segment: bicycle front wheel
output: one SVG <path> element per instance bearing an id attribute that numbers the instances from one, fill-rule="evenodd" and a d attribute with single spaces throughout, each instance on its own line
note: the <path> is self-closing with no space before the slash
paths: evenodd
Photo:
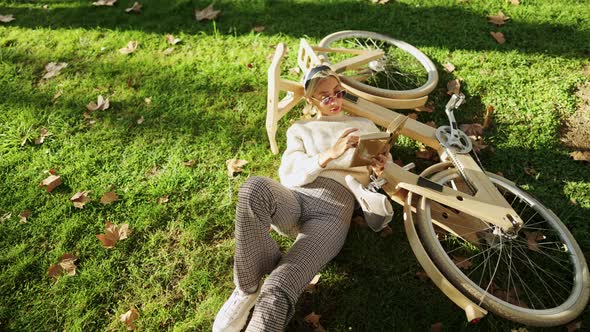
<path id="1" fill-rule="evenodd" d="M 336 32 L 325 37 L 319 42 L 319 47 L 332 48 L 342 48 L 356 50 L 383 50 L 385 54 L 381 59 L 373 61 L 362 67 L 351 70 L 346 70 L 341 73 L 341 80 L 350 86 L 361 91 L 381 97 L 406 99 L 424 97 L 436 87 L 438 80 L 438 73 L 435 66 L 429 58 L 412 45 L 385 35 L 366 31 L 350 31 Z M 328 54 L 322 53 L 329 63 L 336 63 L 356 55 L 355 54 L 337 53 Z"/>
<path id="2" fill-rule="evenodd" d="M 475 232 L 475 236 L 460 236 L 435 225 L 431 218 L 431 210 L 437 203 L 422 197 L 417 208 L 419 234 L 426 250 L 439 269 L 454 286 L 479 305 L 504 318 L 532 326 L 555 326 L 564 324 L 576 318 L 584 309 L 588 301 L 589 291 L 588 269 L 582 252 L 572 235 L 555 214 L 530 195 L 504 178 L 488 173 L 489 179 L 504 196 L 525 223 L 517 235 L 504 234 L 498 227 L 490 224 L 487 230 Z M 466 186 L 456 169 L 449 169 L 434 175 L 430 180 L 459 189 Z M 447 207 L 437 206 L 443 210 Z"/>

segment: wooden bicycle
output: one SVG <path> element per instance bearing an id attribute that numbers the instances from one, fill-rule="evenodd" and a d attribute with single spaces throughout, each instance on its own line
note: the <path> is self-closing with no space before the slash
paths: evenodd
<path id="1" fill-rule="evenodd" d="M 434 64 L 415 47 L 387 36 L 365 31 L 343 31 L 327 36 L 316 46 L 310 46 L 305 39 L 300 40 L 297 62 L 303 72 L 314 66 L 327 63 L 341 75 L 342 83 L 349 93 L 343 103 L 343 109 L 354 115 L 365 117 L 393 134 L 406 136 L 436 150 L 442 161 L 417 174 L 393 163 L 387 164 L 379 182 L 391 200 L 403 206 L 405 230 L 415 256 L 434 283 L 456 304 L 464 310 L 469 321 L 480 319 L 490 311 L 504 318 L 532 326 L 558 326 L 573 320 L 584 310 L 589 298 L 589 273 L 582 251 L 570 232 L 555 214 L 536 199 L 503 177 L 484 171 L 469 154 L 472 148 L 470 139 L 458 127 L 452 112 L 463 102 L 463 95 L 453 95 L 445 108 L 450 124 L 436 129 L 390 109 L 410 109 L 424 105 L 438 78 Z M 267 130 L 272 152 L 279 153 L 275 138 L 278 120 L 303 99 L 303 87 L 299 83 L 281 78 L 280 65 L 285 53 L 285 46 L 279 43 L 268 71 Z M 400 64 L 404 59 L 414 61 L 404 71 Z M 280 92 L 287 92 L 283 99 L 278 97 Z"/>

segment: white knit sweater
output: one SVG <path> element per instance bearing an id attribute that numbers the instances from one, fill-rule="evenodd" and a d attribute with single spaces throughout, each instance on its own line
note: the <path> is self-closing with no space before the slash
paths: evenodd
<path id="1" fill-rule="evenodd" d="M 289 188 L 302 186 L 312 182 L 319 176 L 334 179 L 346 187 L 348 187 L 344 178 L 349 174 L 356 178 L 363 186 L 368 184 L 370 171 L 368 166 L 354 167 L 349 167 L 354 149 L 349 149 L 340 157 L 331 161 L 323 169 L 319 164 L 319 154 L 327 150 L 334 145 L 343 132 L 350 128 L 360 129 L 350 135 L 361 135 L 380 131 L 374 123 L 365 118 L 342 115 L 333 115 L 311 120 L 301 120 L 294 123 L 287 131 L 287 147 L 282 157 L 281 165 L 279 169 L 279 175 L 281 183 Z"/>

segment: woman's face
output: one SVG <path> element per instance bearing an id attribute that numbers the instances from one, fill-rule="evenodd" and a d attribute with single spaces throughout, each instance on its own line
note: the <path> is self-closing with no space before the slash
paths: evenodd
<path id="1" fill-rule="evenodd" d="M 335 77 L 327 77 L 319 82 L 312 96 L 314 104 L 320 112 L 322 116 L 330 116 L 339 114 L 342 110 L 343 94 L 340 92 L 344 90 Z"/>

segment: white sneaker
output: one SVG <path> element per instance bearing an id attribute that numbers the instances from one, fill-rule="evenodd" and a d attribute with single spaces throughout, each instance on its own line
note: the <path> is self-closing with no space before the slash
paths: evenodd
<path id="1" fill-rule="evenodd" d="M 247 294 L 236 287 L 230 297 L 224 304 L 218 313 L 213 324 L 212 332 L 237 332 L 241 331 L 246 323 L 250 311 L 255 304 L 261 289 L 261 285 L 260 284 L 256 292 L 251 294 Z"/>
<path id="2" fill-rule="evenodd" d="M 366 190 L 355 178 L 350 175 L 346 175 L 345 180 L 349 188 L 361 206 L 366 221 L 368 225 L 373 231 L 378 232 L 385 228 L 392 219 L 394 213 L 393 208 L 386 195 Z"/>

